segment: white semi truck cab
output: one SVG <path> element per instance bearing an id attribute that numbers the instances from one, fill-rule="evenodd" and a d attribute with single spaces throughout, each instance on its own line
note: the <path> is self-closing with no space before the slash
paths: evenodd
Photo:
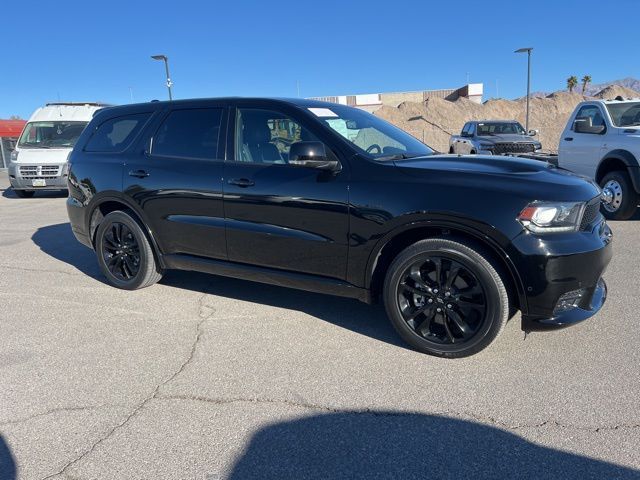
<path id="1" fill-rule="evenodd" d="M 613 100 L 593 100 L 580 103 L 573 112 L 560 138 L 558 162 L 559 166 L 593 179 L 600 185 L 603 191 L 603 212 L 606 217 L 616 220 L 624 220 L 633 217 L 640 200 L 640 99 L 625 99 L 618 97 Z"/>
<path id="2" fill-rule="evenodd" d="M 67 188 L 67 158 L 78 138 L 97 110 L 107 105 L 98 103 L 49 103 L 34 112 L 27 122 L 11 155 L 8 170 L 10 184 L 17 195 L 23 198 L 33 196 L 37 190 L 63 190 Z"/>

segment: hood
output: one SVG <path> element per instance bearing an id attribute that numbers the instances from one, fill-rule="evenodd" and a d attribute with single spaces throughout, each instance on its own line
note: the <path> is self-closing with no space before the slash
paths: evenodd
<path id="1" fill-rule="evenodd" d="M 20 148 L 18 155 L 18 164 L 65 164 L 68 156 L 72 149 L 70 148 L 52 148 L 48 149 L 44 148 Z"/>
<path id="2" fill-rule="evenodd" d="M 529 136 L 524 135 L 512 134 L 496 134 L 494 135 L 480 136 L 476 137 L 481 141 L 486 142 L 496 143 L 503 142 L 512 142 L 519 143 L 517 142 L 532 143 L 540 143 Z"/>
<path id="3" fill-rule="evenodd" d="M 471 194 L 473 190 L 506 192 L 534 200 L 580 201 L 589 200 L 600 194 L 600 189 L 592 180 L 574 174 L 569 171 L 541 161 L 504 156 L 477 156 L 435 155 L 396 161 L 395 166 L 417 181 L 430 183 L 445 184 L 467 188 Z"/>

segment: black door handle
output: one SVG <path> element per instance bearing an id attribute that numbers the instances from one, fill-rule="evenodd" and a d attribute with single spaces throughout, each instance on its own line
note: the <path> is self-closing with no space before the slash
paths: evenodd
<path id="1" fill-rule="evenodd" d="M 567 141 L 573 141 L 573 137 L 565 137 L 564 140 Z"/>
<path id="2" fill-rule="evenodd" d="M 148 177 L 150 174 L 147 172 L 143 170 L 130 170 L 128 174 L 133 177 L 142 178 Z"/>
<path id="3" fill-rule="evenodd" d="M 252 186 L 256 185 L 255 184 L 255 182 L 245 178 L 241 178 L 239 179 L 232 179 L 228 180 L 229 184 L 238 186 L 244 188 Z"/>

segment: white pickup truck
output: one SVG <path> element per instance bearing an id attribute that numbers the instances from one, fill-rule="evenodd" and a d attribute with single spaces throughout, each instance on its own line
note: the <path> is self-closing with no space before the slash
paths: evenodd
<path id="1" fill-rule="evenodd" d="M 608 219 L 625 220 L 633 216 L 640 201 L 640 99 L 625 99 L 618 97 L 614 100 L 593 100 L 580 103 L 572 114 L 560 138 L 558 161 L 559 166 L 593 179 L 600 185 L 603 191 L 603 213 Z"/>

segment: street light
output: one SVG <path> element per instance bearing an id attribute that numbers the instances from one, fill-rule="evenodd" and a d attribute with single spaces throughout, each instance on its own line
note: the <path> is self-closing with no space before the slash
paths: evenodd
<path id="1" fill-rule="evenodd" d="M 169 96 L 169 100 L 172 100 L 172 92 L 171 88 L 173 84 L 170 78 L 168 63 L 168 57 L 165 55 L 154 55 L 150 57 L 155 60 L 160 60 L 164 61 L 166 73 L 166 83 L 168 90 Z"/>
<path id="2" fill-rule="evenodd" d="M 525 128 L 528 134 L 529 130 L 529 106 L 530 90 L 531 68 L 531 51 L 534 49 L 531 47 L 524 48 L 520 48 L 513 53 L 527 53 L 528 58 L 527 67 L 527 86 L 526 109 L 526 115 Z"/>

